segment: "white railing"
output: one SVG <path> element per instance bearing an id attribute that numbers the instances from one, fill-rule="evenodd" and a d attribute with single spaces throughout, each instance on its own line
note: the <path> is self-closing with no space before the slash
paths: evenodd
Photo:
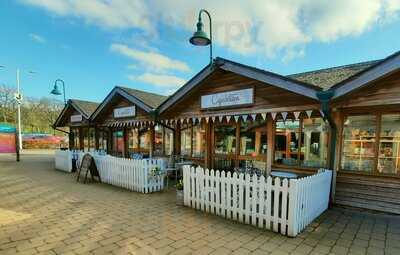
<path id="1" fill-rule="evenodd" d="M 56 150 L 55 153 L 55 168 L 59 170 L 62 170 L 67 172 L 71 172 L 72 170 L 72 152 L 67 150 Z"/>
<path id="2" fill-rule="evenodd" d="M 145 193 L 160 191 L 164 188 L 164 173 L 153 175 L 152 172 L 152 168 L 157 167 L 163 171 L 163 161 L 159 159 L 148 159 L 136 160 L 112 157 L 108 155 L 106 156 L 93 155 L 97 169 L 100 175 L 102 182 L 134 191 Z"/>
<path id="3" fill-rule="evenodd" d="M 328 208 L 330 188 L 332 173 L 330 170 L 320 170 L 317 174 L 303 178 L 290 180 L 270 177 L 267 178 L 234 173 L 233 175 L 229 172 L 209 170 L 205 170 L 199 167 L 195 169 L 189 166 L 185 166 L 183 175 L 184 189 L 184 205 L 226 218 L 278 232 L 284 235 L 295 236 L 324 211 Z"/>

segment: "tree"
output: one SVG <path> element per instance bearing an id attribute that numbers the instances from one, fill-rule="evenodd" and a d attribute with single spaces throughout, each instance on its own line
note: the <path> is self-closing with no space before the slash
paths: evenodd
<path id="1" fill-rule="evenodd" d="M 15 113 L 16 113 L 17 106 L 17 102 L 14 98 L 14 93 L 17 91 L 13 88 L 7 86 L 3 84 L 4 85 L 0 85 L 0 116 L 1 120 L 0 121 L 8 123 L 15 123 L 16 117 Z"/>

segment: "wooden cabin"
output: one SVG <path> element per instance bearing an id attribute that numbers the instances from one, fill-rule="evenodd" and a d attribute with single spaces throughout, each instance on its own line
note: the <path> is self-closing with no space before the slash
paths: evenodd
<path id="1" fill-rule="evenodd" d="M 167 97 L 159 95 L 125 87 L 115 87 L 93 113 L 91 117 L 91 123 L 96 127 L 98 140 L 98 149 L 106 151 L 109 154 L 120 157 L 134 157 L 140 155 L 147 157 L 158 155 L 163 155 L 165 149 L 163 139 L 164 127 L 157 125 L 154 119 L 154 113 L 159 104 L 164 101 Z"/>
<path id="2" fill-rule="evenodd" d="M 69 148 L 76 150 L 83 150 L 87 151 L 95 148 L 96 139 L 95 138 L 95 129 L 90 123 L 90 117 L 99 104 L 95 102 L 74 99 L 70 99 L 65 106 L 62 111 L 53 125 L 54 128 L 67 127 L 69 128 Z"/>
<path id="3" fill-rule="evenodd" d="M 303 173 L 313 173 L 320 167 L 327 167 L 328 145 L 328 128 L 320 113 L 320 104 L 317 93 L 321 88 L 283 76 L 237 63 L 218 57 L 213 64 L 206 67 L 160 106 L 158 110 L 160 121 L 175 129 L 175 152 L 205 167 L 223 170 L 232 170 L 236 168 L 243 168 L 250 164 L 269 173 L 273 169 L 289 169 Z"/>
<path id="4" fill-rule="evenodd" d="M 175 152 L 206 167 L 224 170 L 245 167 L 248 163 L 266 171 L 282 170 L 303 174 L 310 174 L 323 167 L 336 170 L 332 188 L 332 200 L 337 204 L 400 214 L 400 121 L 400 52 L 385 59 L 366 62 L 291 75 L 285 77 L 220 58 L 202 70 L 158 108 L 159 120 L 175 129 Z"/>
<path id="5" fill-rule="evenodd" d="M 69 102 L 57 121 L 57 126 L 71 126 L 71 130 L 79 130 L 79 135 L 71 135 L 78 138 L 79 146 L 72 142 L 71 148 L 83 148 L 84 141 L 82 127 L 95 126 L 96 148 L 106 150 L 109 154 L 126 157 L 139 153 L 150 157 L 175 155 L 207 168 L 232 171 L 239 168 L 254 167 L 268 173 L 277 169 L 303 175 L 315 173 L 320 168 L 334 169 L 334 177 L 332 185 L 332 201 L 337 204 L 400 214 L 400 126 L 400 52 L 384 59 L 284 76 L 221 58 L 216 59 L 197 74 L 182 87 L 169 97 L 122 87 L 115 87 L 91 115 Z M 81 123 L 73 123 L 70 116 L 83 115 Z"/>

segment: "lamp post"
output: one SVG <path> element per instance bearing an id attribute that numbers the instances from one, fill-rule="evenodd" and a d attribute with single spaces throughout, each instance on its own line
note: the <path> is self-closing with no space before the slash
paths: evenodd
<path id="1" fill-rule="evenodd" d="M 21 103 L 22 105 L 23 96 L 20 90 L 20 70 L 21 69 L 17 68 L 16 73 L 16 77 L 17 91 L 14 95 L 14 99 L 16 100 L 17 104 L 17 122 L 18 128 L 18 146 L 19 150 L 22 150 L 23 149 L 22 145 L 22 141 L 21 118 Z M 36 74 L 36 72 L 32 71 L 27 71 L 28 74 Z M 7 68 L 4 66 L 0 65 L 0 68 Z"/>
<path id="2" fill-rule="evenodd" d="M 55 79 L 54 86 L 53 90 L 50 93 L 54 95 L 62 95 L 63 93 L 64 99 L 64 103 L 66 106 L 66 101 L 65 88 L 65 84 L 63 80 L 59 79 L 57 79 L 56 81 Z M 61 92 L 57 84 L 59 82 L 61 82 L 63 87 L 63 92 Z"/>
<path id="3" fill-rule="evenodd" d="M 210 64 L 211 64 L 213 60 L 212 55 L 212 22 L 210 13 L 206 10 L 204 9 L 199 10 L 197 26 L 197 31 L 195 31 L 193 35 L 189 40 L 191 44 L 198 46 L 205 46 L 209 45 L 210 47 Z M 210 33 L 210 37 L 207 36 L 203 29 L 204 25 L 202 21 L 201 16 L 202 13 L 204 13 L 208 16 L 209 20 Z"/>

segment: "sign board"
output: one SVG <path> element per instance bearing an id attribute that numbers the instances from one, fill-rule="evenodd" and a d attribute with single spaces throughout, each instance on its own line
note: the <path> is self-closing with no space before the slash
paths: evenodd
<path id="1" fill-rule="evenodd" d="M 71 115 L 70 120 L 72 122 L 81 122 L 82 120 L 82 115 Z"/>
<path id="2" fill-rule="evenodd" d="M 226 92 L 217 93 L 208 95 L 201 96 L 201 109 L 211 108 L 215 108 L 235 106 L 253 104 L 254 100 L 254 91 L 252 87 L 247 89 L 237 90 Z"/>
<path id="3" fill-rule="evenodd" d="M 115 108 L 114 111 L 114 118 L 118 118 L 131 117 L 135 116 L 136 112 L 135 106 L 130 106 L 128 107 Z"/>

